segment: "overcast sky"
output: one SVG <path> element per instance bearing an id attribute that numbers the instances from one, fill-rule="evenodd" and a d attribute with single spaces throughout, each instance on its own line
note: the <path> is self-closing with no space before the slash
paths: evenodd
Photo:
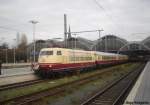
<path id="1" fill-rule="evenodd" d="M 25 33 L 27 36 L 29 41 L 32 41 L 32 24 L 28 22 L 33 19 L 40 22 L 36 25 L 36 39 L 47 39 L 59 37 L 63 37 L 64 29 L 63 20 L 63 16 L 65 12 L 67 15 L 68 25 L 69 23 L 71 27 L 71 31 L 83 31 L 88 30 L 105 29 L 101 34 L 103 36 L 107 34 L 113 34 L 131 41 L 136 40 L 142 40 L 150 35 L 150 0 L 0 0 L 0 37 L 1 43 L 5 41 L 12 43 L 14 38 L 16 38 L 16 32 Z M 79 34 L 77 35 L 88 39 L 94 40 L 98 38 L 98 33 L 91 33 Z"/>

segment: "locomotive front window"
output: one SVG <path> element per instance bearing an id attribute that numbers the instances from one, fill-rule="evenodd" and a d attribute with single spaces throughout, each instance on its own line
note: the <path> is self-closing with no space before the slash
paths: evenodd
<path id="1" fill-rule="evenodd" d="M 53 51 L 42 51 L 40 54 L 40 56 L 45 55 L 53 55 Z"/>
<path id="2" fill-rule="evenodd" d="M 53 51 L 47 51 L 47 55 L 53 55 Z"/>

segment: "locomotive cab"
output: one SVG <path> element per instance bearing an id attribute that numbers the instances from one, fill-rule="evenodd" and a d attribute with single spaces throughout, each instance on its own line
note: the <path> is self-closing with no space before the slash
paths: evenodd
<path id="1" fill-rule="evenodd" d="M 55 69 L 57 65 L 58 65 L 62 64 L 64 59 L 62 58 L 64 58 L 63 55 L 63 50 L 60 48 L 45 48 L 41 50 L 39 55 L 38 62 L 39 66 L 39 70 L 48 70 L 46 71 L 50 70 Z"/>
<path id="2" fill-rule="evenodd" d="M 40 51 L 38 62 L 41 63 L 53 63 L 51 64 L 55 63 L 53 64 L 58 63 L 62 63 L 63 61 L 63 57 L 62 50 L 60 49 L 56 49 L 52 48 L 54 49 L 44 49 Z"/>

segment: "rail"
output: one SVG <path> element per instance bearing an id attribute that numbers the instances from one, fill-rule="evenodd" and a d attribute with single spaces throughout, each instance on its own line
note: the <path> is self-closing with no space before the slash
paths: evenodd
<path id="1" fill-rule="evenodd" d="M 126 75 L 124 76 L 120 79 L 107 86 L 107 87 L 93 96 L 88 99 L 89 100 L 84 101 L 81 105 L 98 105 L 96 104 L 103 105 L 118 105 L 122 104 L 124 100 L 127 95 L 127 94 L 135 82 L 139 75 L 143 69 L 145 65 L 144 63 L 140 68 L 137 69 L 139 70 L 135 70 L 131 72 L 130 72 Z"/>
<path id="2" fill-rule="evenodd" d="M 45 81 L 46 80 L 40 79 L 35 79 L 37 80 L 33 80 L 21 82 L 12 84 L 4 85 L 0 86 L 0 91 L 4 91 L 9 89 L 18 88 L 20 87 L 32 85 L 37 83 Z"/>

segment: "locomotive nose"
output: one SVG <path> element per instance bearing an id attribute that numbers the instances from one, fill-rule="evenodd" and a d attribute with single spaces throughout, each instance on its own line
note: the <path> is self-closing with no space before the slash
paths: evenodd
<path id="1" fill-rule="evenodd" d="M 43 58 L 42 57 L 41 62 L 45 62 L 45 59 Z"/>
<path id="2" fill-rule="evenodd" d="M 44 63 L 45 62 L 45 58 L 43 57 L 42 57 L 37 61 L 40 63 Z"/>

